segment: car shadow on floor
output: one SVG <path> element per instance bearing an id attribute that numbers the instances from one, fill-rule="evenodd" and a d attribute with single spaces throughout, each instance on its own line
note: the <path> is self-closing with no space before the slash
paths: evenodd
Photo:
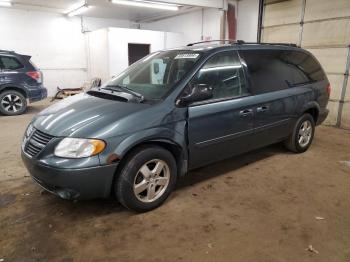
<path id="1" fill-rule="evenodd" d="M 200 168 L 194 170 L 190 172 L 184 177 L 179 179 L 175 192 L 187 187 L 192 186 L 196 184 L 222 175 L 232 171 L 236 171 L 245 166 L 268 158 L 277 154 L 292 154 L 284 148 L 282 144 L 276 144 L 270 146 L 237 156 Z M 84 216 L 101 216 L 113 213 L 122 213 L 130 215 L 136 213 L 129 211 L 119 204 L 113 196 L 107 199 L 103 199 L 79 201 L 73 201 L 63 200 L 49 193 L 43 193 L 47 197 L 45 205 L 52 207 L 54 205 L 65 214 L 69 216 L 76 216 L 73 214 Z"/>
<path id="2" fill-rule="evenodd" d="M 278 154 L 293 154 L 284 147 L 282 143 L 278 143 L 243 154 L 232 157 L 225 160 L 214 163 L 191 171 L 179 180 L 177 187 L 179 189 L 187 187 L 210 179 L 227 173 L 232 171 L 236 171 L 243 167 L 253 163 L 258 162 L 265 159 Z"/>

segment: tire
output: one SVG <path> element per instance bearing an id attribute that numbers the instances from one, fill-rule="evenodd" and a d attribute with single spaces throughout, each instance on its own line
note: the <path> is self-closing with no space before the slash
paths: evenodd
<path id="1" fill-rule="evenodd" d="M 139 212 L 147 212 L 160 206 L 168 197 L 175 187 L 177 179 L 177 169 L 176 162 L 172 154 L 164 148 L 156 146 L 148 146 L 146 147 L 140 147 L 126 158 L 120 172 L 115 180 L 114 191 L 118 201 L 127 208 Z"/>
<path id="2" fill-rule="evenodd" d="M 9 91 L 5 91 L 0 94 L 0 112 L 5 115 L 10 116 L 18 115 L 22 114 L 26 111 L 27 107 L 27 103 L 26 99 L 20 92 L 13 90 L 7 90 Z"/>
<path id="3" fill-rule="evenodd" d="M 300 117 L 297 121 L 290 136 L 284 143 L 287 148 L 288 149 L 296 153 L 302 153 L 306 151 L 310 146 L 313 140 L 314 135 L 315 131 L 315 123 L 314 119 L 311 114 L 306 113 Z M 305 132 L 306 129 L 310 131 Z"/>

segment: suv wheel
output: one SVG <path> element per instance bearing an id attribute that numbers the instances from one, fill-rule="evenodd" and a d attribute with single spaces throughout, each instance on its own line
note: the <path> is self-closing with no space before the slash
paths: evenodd
<path id="1" fill-rule="evenodd" d="M 2 114 L 10 116 L 17 115 L 21 114 L 25 112 L 27 108 L 27 103 L 25 97 L 20 93 L 16 91 L 12 90 L 7 90 L 9 91 L 5 91 L 0 94 L 0 111 Z"/>
<path id="2" fill-rule="evenodd" d="M 149 146 L 147 147 L 143 147 L 134 152 L 127 158 L 115 183 L 114 188 L 118 201 L 123 205 L 128 208 L 138 212 L 145 212 L 156 208 L 162 204 L 170 194 L 176 185 L 177 175 L 176 161 L 170 152 L 158 146 Z"/>
<path id="3" fill-rule="evenodd" d="M 293 130 L 293 132 L 291 135 L 285 142 L 286 147 L 290 150 L 297 153 L 301 153 L 306 151 L 310 146 L 312 142 L 314 136 L 315 126 L 315 122 L 313 118 L 310 114 L 306 113 L 306 114 L 302 115 L 297 121 Z"/>

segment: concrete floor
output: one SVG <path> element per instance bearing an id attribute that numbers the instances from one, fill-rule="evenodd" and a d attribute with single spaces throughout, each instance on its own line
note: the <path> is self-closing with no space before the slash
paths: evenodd
<path id="1" fill-rule="evenodd" d="M 14 117 L 0 117 L 0 259 L 7 261 L 218 261 L 270 262 L 279 261 L 350 261 L 350 131 L 323 126 L 318 128 L 313 145 L 308 152 L 298 155 L 289 153 L 279 144 L 215 164 L 192 172 L 178 183 L 177 189 L 161 208 L 145 214 L 136 214 L 126 210 L 113 199 L 78 202 L 65 201 L 42 191 L 29 177 L 20 159 L 20 145 L 23 132 L 33 115 L 45 107 L 48 101 L 31 107 L 26 115 Z M 306 250 L 311 244 L 318 254 Z"/>

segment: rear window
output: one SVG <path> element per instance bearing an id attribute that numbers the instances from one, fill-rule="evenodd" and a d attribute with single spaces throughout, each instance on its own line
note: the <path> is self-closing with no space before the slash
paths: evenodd
<path id="1" fill-rule="evenodd" d="M 22 68 L 23 68 L 23 66 L 16 58 L 12 57 L 0 56 L 0 65 L 1 69 L 6 70 L 16 70 Z"/>
<path id="2" fill-rule="evenodd" d="M 247 65 L 253 87 L 252 88 L 253 93 L 258 94 L 286 89 L 291 87 L 324 80 L 324 73 L 319 63 L 310 55 L 306 53 L 298 51 L 278 50 L 245 50 L 240 52 Z"/>

